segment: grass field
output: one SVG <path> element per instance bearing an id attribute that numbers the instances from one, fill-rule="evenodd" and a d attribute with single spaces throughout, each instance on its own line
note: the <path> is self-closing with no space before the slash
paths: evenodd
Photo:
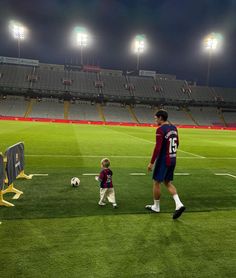
<path id="1" fill-rule="evenodd" d="M 0 231 L 1 245 L 0 258 L 1 262 L 0 277 L 156 277 L 236 277 L 236 220 L 236 131 L 183 129 L 179 130 L 180 140 L 176 173 L 188 173 L 188 176 L 176 175 L 174 182 L 187 210 L 178 221 L 172 221 L 172 213 L 174 209 L 174 203 L 164 187 L 161 202 L 161 214 L 153 214 L 144 210 L 145 205 L 152 203 L 152 189 L 151 174 L 146 174 L 146 168 L 150 158 L 154 144 L 155 132 L 154 128 L 57 124 L 49 123 L 28 123 L 9 121 L 1 121 L 0 126 L 0 151 L 4 152 L 8 146 L 20 141 L 25 143 L 26 173 L 48 173 L 49 177 L 35 177 L 31 180 L 16 180 L 15 187 L 25 192 L 19 200 L 11 200 L 12 194 L 4 195 L 5 199 L 14 203 L 16 207 L 10 208 L 0 207 Z M 114 210 L 111 206 L 97 207 L 99 188 L 93 176 L 84 176 L 83 174 L 98 173 L 100 169 L 100 159 L 108 156 L 111 161 L 119 210 Z M 70 179 L 74 176 L 80 177 L 81 183 L 78 188 L 71 188 Z M 130 173 L 145 173 L 145 176 L 131 176 Z M 216 176 L 215 173 L 228 175 Z"/>

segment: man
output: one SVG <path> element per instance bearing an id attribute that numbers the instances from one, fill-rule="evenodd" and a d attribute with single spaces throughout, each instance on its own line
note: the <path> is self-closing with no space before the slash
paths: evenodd
<path id="1" fill-rule="evenodd" d="M 164 182 L 165 185 L 175 201 L 176 209 L 173 215 L 173 219 L 176 219 L 181 216 L 185 208 L 180 200 L 175 187 L 172 183 L 176 162 L 176 157 L 177 149 L 179 144 L 178 133 L 177 128 L 167 122 L 168 117 L 168 113 L 164 110 L 160 110 L 155 114 L 155 119 L 158 126 L 159 126 L 156 131 L 156 143 L 151 160 L 148 166 L 148 171 L 152 171 L 154 163 L 155 163 L 153 174 L 153 191 L 154 205 L 147 205 L 146 208 L 154 212 L 160 212 L 161 183 Z"/>

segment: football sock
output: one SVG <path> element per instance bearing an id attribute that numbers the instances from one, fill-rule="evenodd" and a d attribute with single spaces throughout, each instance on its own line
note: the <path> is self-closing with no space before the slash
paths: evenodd
<path id="1" fill-rule="evenodd" d="M 178 194 L 174 194 L 176 195 L 173 195 L 173 198 L 175 202 L 176 206 L 176 210 L 177 210 L 181 207 L 183 206 L 183 205 L 179 198 Z"/>
<path id="2" fill-rule="evenodd" d="M 154 205 L 159 211 L 160 209 L 160 200 L 154 200 Z"/>

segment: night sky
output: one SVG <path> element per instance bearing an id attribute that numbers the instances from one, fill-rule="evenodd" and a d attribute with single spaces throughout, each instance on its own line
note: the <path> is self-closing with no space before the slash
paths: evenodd
<path id="1" fill-rule="evenodd" d="M 176 74 L 178 78 L 196 81 L 200 84 L 204 84 L 206 79 L 207 63 L 207 55 L 201 51 L 201 39 L 210 32 L 220 32 L 224 37 L 224 45 L 221 52 L 213 57 L 210 84 L 215 86 L 236 87 L 236 0 L 119 0 L 87 0 L 83 1 L 75 0 L 43 0 L 39 1 L 29 0 L 0 0 L 0 56 L 17 57 L 17 44 L 9 34 L 8 25 L 9 21 L 13 19 L 20 21 L 29 28 L 29 38 L 22 45 L 22 57 L 26 58 L 37 59 L 41 62 L 55 63 L 76 62 L 80 52 L 71 46 L 70 37 L 71 30 L 77 25 L 86 26 L 92 35 L 92 43 L 86 51 L 84 62 L 114 69 L 134 69 L 136 65 L 135 55 L 131 53 L 130 47 L 131 41 L 136 34 L 145 34 L 149 45 L 148 50 L 141 58 L 141 69 L 154 70 L 160 73 Z"/>

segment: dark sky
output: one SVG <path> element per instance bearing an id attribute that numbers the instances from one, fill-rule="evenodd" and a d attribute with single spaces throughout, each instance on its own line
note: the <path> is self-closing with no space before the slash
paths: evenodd
<path id="1" fill-rule="evenodd" d="M 42 62 L 63 63 L 71 59 L 75 62 L 79 55 L 79 51 L 72 48 L 69 35 L 74 26 L 82 25 L 88 28 L 92 35 L 93 42 L 86 51 L 85 62 L 115 69 L 135 69 L 136 57 L 130 52 L 130 44 L 133 37 L 137 34 L 145 34 L 150 48 L 141 58 L 141 69 L 156 70 L 161 73 L 176 74 L 179 79 L 195 80 L 200 84 L 204 84 L 206 78 L 207 64 L 207 55 L 201 51 L 201 39 L 210 32 L 220 32 L 224 37 L 224 46 L 221 52 L 213 57 L 210 84 L 219 86 L 236 87 L 236 0 L 119 0 L 43 0 L 39 1 L 29 0 L 0 0 L 0 56 L 17 56 L 17 45 L 8 32 L 8 24 L 11 19 L 19 20 L 29 28 L 29 37 L 22 45 L 22 57 L 27 58 L 38 59 Z"/>

